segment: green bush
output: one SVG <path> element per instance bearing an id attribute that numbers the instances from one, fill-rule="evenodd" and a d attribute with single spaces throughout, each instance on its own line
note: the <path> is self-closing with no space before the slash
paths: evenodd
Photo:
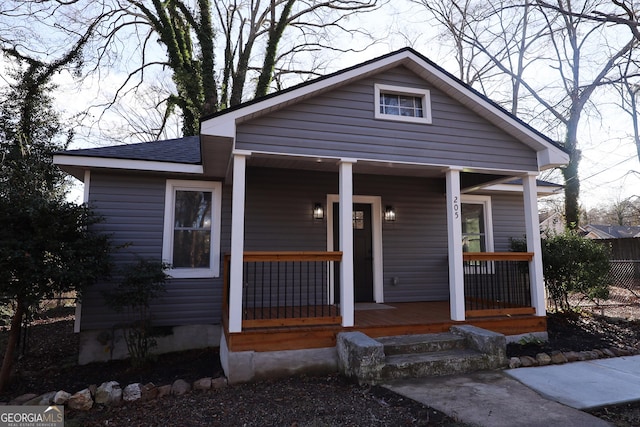
<path id="1" fill-rule="evenodd" d="M 545 280 L 549 295 L 554 302 L 556 310 L 570 310 L 569 295 L 575 293 L 580 293 L 590 300 L 607 299 L 609 294 L 609 287 L 608 276 L 610 269 L 609 248 L 593 240 L 582 237 L 572 230 L 564 233 L 551 236 L 543 241 L 543 259 Z"/>
<path id="2" fill-rule="evenodd" d="M 591 300 L 602 299 L 607 299 L 609 294 L 609 285 L 608 278 L 610 267 L 609 248 L 593 240 L 582 237 L 574 231 L 570 230 L 560 234 L 553 234 L 542 240 L 543 264 L 544 277 L 548 295 L 554 303 L 556 311 L 567 311 L 572 309 L 569 299 L 569 295 L 578 293 Z M 511 250 L 518 252 L 526 251 L 526 240 L 520 239 L 511 239 Z"/>

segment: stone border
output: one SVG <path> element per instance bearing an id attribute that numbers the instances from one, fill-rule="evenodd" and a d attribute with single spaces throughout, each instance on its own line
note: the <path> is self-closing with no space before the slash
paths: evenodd
<path id="1" fill-rule="evenodd" d="M 131 402 L 154 400 L 169 395 L 174 395 L 178 396 L 186 394 L 192 391 L 204 391 L 221 389 L 227 387 L 227 379 L 223 376 L 216 378 L 206 377 L 195 381 L 191 384 L 186 381 L 179 379 L 168 385 L 157 386 L 152 383 L 143 384 L 139 383 L 128 384 L 123 390 L 117 381 L 104 382 L 99 386 L 94 384 L 74 394 L 69 393 L 63 390 L 50 392 L 40 395 L 30 393 L 19 396 L 7 403 L 0 403 L 0 405 L 37 405 L 41 406 L 56 405 L 63 405 L 71 409 L 79 411 L 87 411 L 93 408 L 95 404 L 111 406 L 116 406 Z"/>
<path id="2" fill-rule="evenodd" d="M 555 364 L 561 364 L 578 361 L 594 360 L 598 359 L 618 357 L 636 355 L 640 354 L 640 348 L 630 347 L 623 348 L 615 347 L 596 349 L 589 351 L 582 351 L 578 352 L 572 351 L 566 352 L 554 351 L 550 354 L 544 353 L 538 353 L 535 358 L 529 356 L 511 357 L 509 360 L 509 369 L 524 367 L 545 366 Z"/>

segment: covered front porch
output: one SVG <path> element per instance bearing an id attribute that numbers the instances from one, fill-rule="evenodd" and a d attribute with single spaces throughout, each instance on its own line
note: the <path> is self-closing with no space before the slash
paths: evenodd
<path id="1" fill-rule="evenodd" d="M 467 323 L 510 335 L 546 331 L 545 304 L 537 208 L 537 188 L 536 173 L 374 162 L 351 159 L 326 159 L 268 155 L 235 150 L 232 154 L 232 179 L 230 251 L 225 257 L 224 269 L 223 320 L 225 346 L 229 352 L 290 350 L 335 347 L 337 332 L 358 330 L 373 336 L 446 331 L 451 325 Z M 354 237 L 358 223 L 355 207 L 364 203 L 370 210 L 370 274 L 371 292 L 366 310 L 356 294 L 357 265 L 355 261 L 359 243 Z M 481 206 L 483 226 L 472 237 L 483 242 L 468 252 L 469 233 L 462 230 L 464 200 Z M 527 238 L 527 253 L 507 252 L 511 238 Z M 397 221 L 386 221 L 385 214 L 390 200 L 402 209 Z M 520 181 L 515 190 L 490 190 L 515 178 Z M 316 201 L 323 197 L 324 218 L 315 218 Z M 495 212 L 490 211 L 493 197 Z"/>

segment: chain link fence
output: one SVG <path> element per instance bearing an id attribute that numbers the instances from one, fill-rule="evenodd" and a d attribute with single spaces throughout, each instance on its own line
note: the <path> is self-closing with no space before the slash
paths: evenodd
<path id="1" fill-rule="evenodd" d="M 582 298 L 578 295 L 573 296 L 575 304 L 583 309 L 589 310 L 596 314 L 631 319 L 640 319 L 640 260 L 611 260 L 611 267 L 609 275 L 610 285 L 609 299 L 605 300 L 592 301 Z"/>

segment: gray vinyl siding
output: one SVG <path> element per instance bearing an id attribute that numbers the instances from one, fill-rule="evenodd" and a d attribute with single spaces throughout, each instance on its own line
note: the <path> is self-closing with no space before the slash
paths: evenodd
<path id="1" fill-rule="evenodd" d="M 510 239 L 514 238 L 519 239 L 523 239 L 526 233 L 524 213 L 524 200 L 522 194 L 491 194 L 494 232 L 494 250 L 497 252 L 506 252 L 510 250 Z"/>
<path id="2" fill-rule="evenodd" d="M 447 300 L 449 296 L 447 252 L 447 227 L 444 179 L 433 179 L 355 174 L 353 178 L 355 195 L 381 196 L 382 206 L 392 205 L 397 213 L 397 222 L 382 222 L 384 298 L 386 302 Z M 338 173 L 249 167 L 246 174 L 245 251 L 324 251 L 327 247 L 327 211 L 332 208 L 325 205 L 327 194 L 338 194 Z M 97 213 L 104 216 L 105 222 L 100 225 L 101 230 L 112 235 L 114 245 L 128 245 L 116 252 L 114 259 L 118 265 L 135 261 L 136 256 L 160 259 L 162 250 L 164 203 L 166 177 L 141 174 L 93 173 L 91 177 L 90 200 Z M 216 324 L 220 322 L 222 302 L 222 277 L 211 279 L 170 279 L 166 292 L 152 307 L 154 322 L 158 325 Z M 509 238 L 522 236 L 524 232 L 524 216 L 522 195 L 492 194 L 492 204 L 495 251 L 506 251 L 509 247 Z M 110 328 L 122 320 L 103 305 L 101 291 L 110 287 L 109 283 L 99 283 L 85 294 L 82 306 L 82 330 Z M 223 185 L 222 201 L 221 256 L 229 252 L 231 221 L 231 186 Z M 325 220 L 312 219 L 312 208 L 317 201 L 325 206 Z"/>
<path id="3" fill-rule="evenodd" d="M 104 222 L 99 225 L 99 229 L 111 236 L 114 247 L 121 247 L 115 251 L 113 258 L 116 268 L 128 263 L 134 263 L 138 257 L 160 260 L 162 253 L 163 225 L 165 190 L 166 177 L 138 174 L 125 174 L 92 172 L 90 184 L 90 203 L 98 215 L 104 216 Z M 219 323 L 221 314 L 222 278 L 207 279 L 170 279 L 166 288 L 167 292 L 155 301 L 151 307 L 154 325 L 165 326 Z M 81 326 L 82 330 L 109 328 L 122 321 L 122 317 L 105 307 L 101 293 L 114 285 L 103 281 L 90 288 L 83 297 Z M 222 234 L 222 245 L 228 247 L 228 233 Z"/>
<path id="4" fill-rule="evenodd" d="M 312 98 L 261 117 L 239 124 L 237 130 L 236 148 L 244 150 L 317 156 L 340 157 L 444 165 L 529 171 L 537 169 L 537 160 L 535 152 L 420 78 L 404 67 L 399 67 L 372 77 L 363 79 L 347 86 Z M 421 124 L 374 119 L 374 83 L 431 90 L 432 124 Z"/>

